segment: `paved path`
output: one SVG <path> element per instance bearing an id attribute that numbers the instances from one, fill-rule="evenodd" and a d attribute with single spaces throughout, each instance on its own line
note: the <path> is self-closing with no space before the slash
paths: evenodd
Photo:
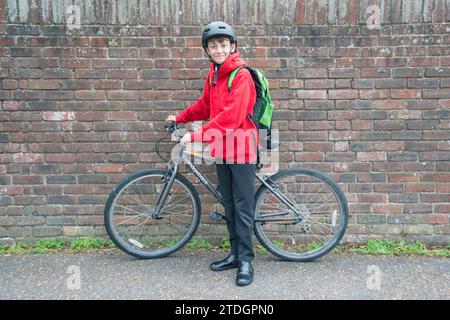
<path id="1" fill-rule="evenodd" d="M 257 256 L 254 262 L 255 279 L 252 285 L 241 288 L 234 284 L 235 270 L 216 272 L 209 271 L 208 267 L 210 263 L 223 257 L 224 252 L 181 252 L 166 258 L 154 260 L 138 260 L 115 250 L 109 252 L 81 253 L 70 253 L 66 252 L 54 254 L 11 256 L 0 256 L 0 299 L 221 299 L 276 299 L 416 299 L 450 299 L 450 258 L 412 257 L 384 257 L 353 255 L 340 255 L 330 254 L 315 262 L 305 263 L 296 263 L 280 261 L 270 255 Z"/>

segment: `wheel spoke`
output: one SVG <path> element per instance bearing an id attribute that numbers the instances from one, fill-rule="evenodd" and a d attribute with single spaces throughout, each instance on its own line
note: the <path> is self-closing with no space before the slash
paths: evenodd
<path id="1" fill-rule="evenodd" d="M 164 183 L 162 178 L 166 175 L 165 170 L 155 169 L 149 169 L 149 173 L 133 178 L 125 178 L 116 189 L 114 199 L 107 199 L 111 204 L 109 210 L 105 211 L 108 234 L 121 249 L 136 256 L 146 258 L 160 257 L 172 253 L 180 248 L 188 241 L 195 231 L 199 223 L 200 214 L 195 195 L 195 189 L 177 178 L 174 181 L 170 192 L 161 210 L 161 216 L 153 216 L 156 203 Z"/>
<path id="2" fill-rule="evenodd" d="M 258 220 L 255 224 L 255 231 L 263 244 L 273 253 L 282 258 L 300 261 L 310 260 L 324 254 L 333 248 L 343 235 L 347 221 L 347 211 L 342 212 L 342 208 L 346 208 L 346 202 L 343 206 L 335 191 L 339 188 L 335 185 L 334 190 L 329 186 L 334 182 L 324 181 L 309 170 L 295 169 L 288 169 L 273 180 L 279 187 L 279 191 L 287 201 L 291 202 L 301 216 L 301 222 L 295 219 L 297 214 L 286 204 L 265 187 L 256 200 L 255 216 L 263 221 Z M 285 217 L 287 221 L 269 221 L 272 213 L 287 211 L 290 216 L 273 216 L 281 219 Z M 336 225 L 336 207 L 338 213 Z"/>

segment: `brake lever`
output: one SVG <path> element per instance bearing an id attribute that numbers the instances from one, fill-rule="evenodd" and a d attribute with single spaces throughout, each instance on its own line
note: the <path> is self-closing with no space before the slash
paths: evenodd
<path id="1" fill-rule="evenodd" d="M 166 125 L 165 128 L 165 130 L 171 133 L 172 133 L 176 130 L 178 129 L 177 123 L 176 122 L 172 122 L 170 125 Z"/>

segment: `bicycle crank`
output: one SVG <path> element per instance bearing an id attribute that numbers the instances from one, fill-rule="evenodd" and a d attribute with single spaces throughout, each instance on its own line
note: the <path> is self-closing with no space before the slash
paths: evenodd
<path id="1" fill-rule="evenodd" d="M 219 222 L 222 220 L 224 220 L 225 222 L 226 218 L 225 215 L 222 214 L 217 212 L 212 212 L 209 214 L 209 218 L 214 221 Z"/>

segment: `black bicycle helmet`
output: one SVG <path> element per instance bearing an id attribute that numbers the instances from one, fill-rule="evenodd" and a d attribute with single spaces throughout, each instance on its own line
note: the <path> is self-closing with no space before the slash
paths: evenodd
<path id="1" fill-rule="evenodd" d="M 235 43 L 237 48 L 237 38 L 236 34 L 234 30 L 231 26 L 224 22 L 219 21 L 212 22 L 205 27 L 202 34 L 202 45 L 206 52 L 208 40 L 213 38 L 224 37 L 228 37 L 231 43 Z"/>

